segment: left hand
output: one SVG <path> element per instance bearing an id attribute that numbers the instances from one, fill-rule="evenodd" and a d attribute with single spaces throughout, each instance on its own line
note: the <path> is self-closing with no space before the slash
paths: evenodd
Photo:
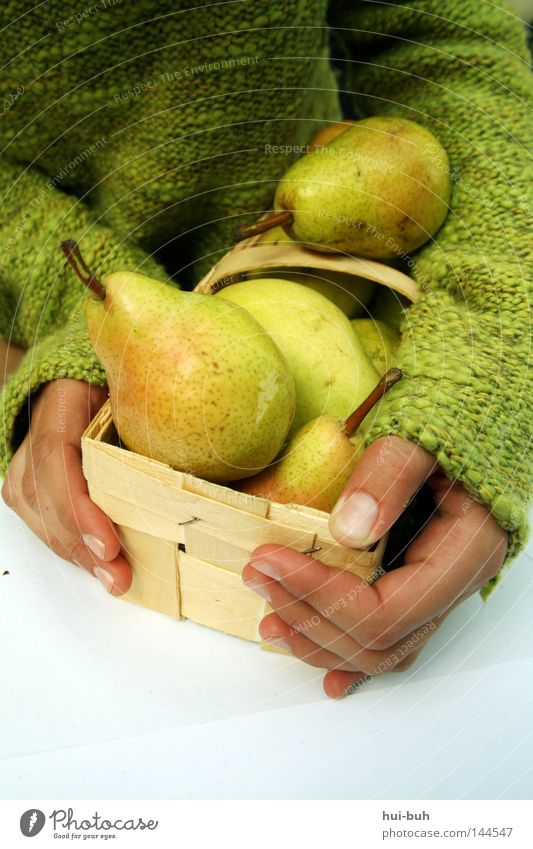
<path id="1" fill-rule="evenodd" d="M 407 549 L 404 564 L 370 584 L 348 572 L 327 566 L 314 558 L 285 547 L 269 544 L 257 548 L 242 574 L 246 585 L 266 598 L 275 611 L 264 618 L 259 628 L 262 638 L 286 648 L 312 666 L 329 669 L 324 679 L 324 691 L 334 699 L 344 695 L 367 677 L 391 670 L 402 671 L 412 664 L 427 641 L 453 607 L 477 591 L 501 569 L 507 546 L 507 535 L 483 504 L 473 501 L 460 482 L 447 479 L 433 457 L 421 447 L 395 436 L 376 440 L 363 454 L 330 519 L 331 534 L 347 547 L 364 548 L 375 542 L 391 527 L 420 486 L 426 481 L 434 494 L 437 511 Z"/>

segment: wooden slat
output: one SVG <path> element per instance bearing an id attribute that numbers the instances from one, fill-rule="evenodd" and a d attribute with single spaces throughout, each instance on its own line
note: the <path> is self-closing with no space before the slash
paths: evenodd
<path id="1" fill-rule="evenodd" d="M 329 515 L 322 511 L 300 505 L 290 504 L 282 504 L 274 502 L 269 502 L 268 517 L 271 521 L 278 522 L 315 533 L 324 536 L 328 536 L 328 527 Z"/>
<path id="2" fill-rule="evenodd" d="M 175 618 L 180 618 L 180 593 L 179 589 L 177 548 L 175 544 L 127 527 L 120 527 L 119 531 L 124 555 L 131 564 L 133 571 L 133 580 L 131 588 L 122 598 L 166 614 Z"/>
<path id="3" fill-rule="evenodd" d="M 270 504 L 268 500 L 237 491 L 228 487 L 219 484 L 215 484 L 190 475 L 184 475 L 182 481 L 182 488 L 186 491 L 206 497 L 218 503 L 225 504 L 251 514 L 265 518 L 269 514 Z"/>
<path id="4" fill-rule="evenodd" d="M 148 474 L 137 466 L 138 456 L 107 445 L 103 451 L 100 444 L 87 439 L 84 446 L 84 469 L 91 491 L 91 495 L 102 508 L 107 496 L 111 495 L 122 502 L 132 504 L 132 516 L 146 505 L 151 512 L 159 515 L 159 528 L 166 527 L 163 536 L 168 539 L 177 539 L 178 525 L 195 517 L 202 521 L 205 532 L 211 532 L 217 537 L 251 550 L 258 545 L 269 542 L 274 542 L 302 549 L 312 547 L 315 535 L 312 531 L 292 528 L 182 489 L 179 485 L 179 478 L 172 479 L 172 475 L 180 475 L 172 470 L 163 468 L 163 474 L 156 468 Z"/>
<path id="5" fill-rule="evenodd" d="M 180 585 L 182 614 L 196 622 L 248 640 L 259 641 L 258 626 L 264 614 L 265 604 L 263 599 L 244 586 L 240 576 L 233 572 L 197 559 L 186 554 L 180 553 Z"/>
<path id="6" fill-rule="evenodd" d="M 221 567 L 239 574 L 250 559 L 250 550 L 213 536 L 213 535 L 202 531 L 201 523 L 196 523 L 183 528 L 186 553 L 196 558 Z"/>

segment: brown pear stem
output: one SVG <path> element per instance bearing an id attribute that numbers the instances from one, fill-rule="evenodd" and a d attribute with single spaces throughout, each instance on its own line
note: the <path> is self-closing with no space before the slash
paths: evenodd
<path id="1" fill-rule="evenodd" d="M 105 301 L 106 293 L 105 288 L 99 280 L 91 272 L 81 254 L 78 244 L 73 239 L 68 239 L 61 242 L 61 247 L 69 263 L 78 277 L 91 292 L 94 298 L 101 301 Z"/>
<path id="2" fill-rule="evenodd" d="M 284 210 L 275 213 L 267 218 L 262 219 L 250 225 L 244 225 L 238 228 L 234 232 L 234 240 L 237 242 L 249 237 L 259 235 L 276 227 L 285 225 L 293 222 L 293 213 L 289 210 Z"/>
<path id="3" fill-rule="evenodd" d="M 401 379 L 402 375 L 401 369 L 397 368 L 392 368 L 386 372 L 375 387 L 359 406 L 345 421 L 341 430 L 347 438 L 351 438 L 365 417 L 375 405 L 386 393 L 391 387 Z"/>

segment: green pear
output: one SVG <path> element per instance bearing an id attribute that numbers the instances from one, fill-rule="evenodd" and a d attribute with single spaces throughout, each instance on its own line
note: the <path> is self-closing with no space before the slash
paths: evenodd
<path id="1" fill-rule="evenodd" d="M 252 495 L 263 497 L 275 502 L 299 504 L 330 512 L 349 479 L 356 465 L 362 438 L 358 436 L 348 439 L 342 431 L 343 419 L 330 415 L 324 415 L 316 418 L 306 424 L 293 436 L 278 462 L 256 475 L 238 483 L 235 488 Z"/>
<path id="2" fill-rule="evenodd" d="M 319 269 L 300 269 L 285 267 L 252 274 L 253 278 L 268 278 L 287 279 L 306 286 L 318 292 L 331 301 L 346 315 L 350 318 L 363 314 L 366 306 L 370 301 L 375 287 L 372 281 L 350 274 Z"/>
<path id="3" fill-rule="evenodd" d="M 385 116 L 368 118 L 355 123 L 323 147 L 306 154 L 291 166 L 278 185 L 275 196 L 276 214 L 268 221 L 241 228 L 241 238 L 280 224 L 292 238 L 317 251 L 338 251 L 378 259 L 401 257 L 419 247 L 436 233 L 446 218 L 451 190 L 448 157 L 443 147 L 430 131 L 410 120 Z"/>
<path id="4" fill-rule="evenodd" d="M 268 230 L 260 235 L 257 242 L 263 244 L 265 243 L 276 244 L 281 244 L 294 243 L 295 240 L 290 237 L 281 226 L 278 226 Z"/>
<path id="5" fill-rule="evenodd" d="M 344 121 L 342 122 L 325 124 L 323 127 L 316 131 L 308 143 L 306 153 L 314 150 L 323 148 L 325 145 L 330 143 L 334 139 L 355 123 L 354 121 Z"/>
<path id="6" fill-rule="evenodd" d="M 272 338 L 284 355 L 294 378 L 296 390 L 296 411 L 290 435 L 306 423 L 320 415 L 330 414 L 344 418 L 364 399 L 379 376 L 353 331 L 348 319 L 333 303 L 314 290 L 288 280 L 264 278 L 243 281 L 220 290 L 215 297 L 233 302 L 248 310 Z"/>
<path id="7" fill-rule="evenodd" d="M 280 503 L 293 503 L 308 506 L 330 513 L 347 484 L 362 452 L 364 437 L 369 425 L 363 420 L 373 406 L 401 376 L 400 369 L 391 369 L 381 380 L 361 405 L 346 421 L 332 415 L 323 415 L 307 423 L 295 434 L 282 454 L 274 463 L 257 475 L 236 483 L 236 488 L 244 492 Z"/>
<path id="8" fill-rule="evenodd" d="M 379 374 L 385 373 L 391 367 L 392 357 L 400 341 L 400 335 L 393 328 L 381 321 L 372 319 L 359 318 L 352 320 L 351 324 L 366 352 Z"/>
<path id="9" fill-rule="evenodd" d="M 99 283 L 86 267 L 74 242 L 63 242 L 63 249 L 78 275 L 96 296 L 86 301 L 86 317 L 91 339 L 108 378 L 113 418 L 122 442 L 131 450 L 213 482 L 226 482 L 253 474 L 268 464 L 282 448 L 294 415 L 295 399 L 294 381 L 282 353 L 250 313 L 234 304 L 208 295 L 186 292 L 134 272 L 122 271 L 109 274 Z"/>
<path id="10" fill-rule="evenodd" d="M 372 317 L 383 322 L 399 332 L 403 321 L 411 302 L 406 298 L 395 291 L 386 286 L 377 286 L 369 307 L 369 311 Z"/>

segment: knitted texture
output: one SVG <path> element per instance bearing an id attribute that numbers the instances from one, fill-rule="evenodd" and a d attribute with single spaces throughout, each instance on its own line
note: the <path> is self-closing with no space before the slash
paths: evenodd
<path id="1" fill-rule="evenodd" d="M 527 538 L 527 508 L 532 491 L 530 398 L 532 394 L 532 370 L 529 364 L 532 316 L 530 302 L 533 273 L 533 235 L 531 224 L 533 175 L 531 161 L 533 88 L 524 28 L 512 13 L 492 3 L 450 2 L 413 4 L 412 8 L 370 2 L 351 6 L 336 0 L 329 11 L 349 58 L 346 84 L 358 113 L 403 116 L 428 126 L 448 151 L 453 189 L 450 214 L 435 238 L 412 255 L 411 272 L 421 285 L 423 296 L 408 311 L 402 327 L 403 338 L 394 363 L 402 368 L 405 378 L 387 394 L 367 434 L 367 443 L 391 433 L 417 442 L 437 457 L 449 477 L 460 479 L 473 498 L 489 506 L 498 522 L 510 533 L 506 562 L 515 556 Z"/>
<path id="2" fill-rule="evenodd" d="M 532 276 L 531 191 L 532 88 L 523 26 L 497 3 L 460 0 L 393 5 L 374 2 L 278 0 L 220 4 L 165 2 L 108 3 L 76 23 L 69 5 L 52 0 L 21 16 L 19 2 L 9 0 L 0 8 L 3 94 L 15 100 L 0 126 L 4 155 L 0 169 L 0 333 L 31 349 L 2 395 L 3 433 L 0 464 L 4 470 L 20 438 L 29 397 L 46 381 L 67 376 L 102 383 L 105 377 L 94 357 L 80 313 L 81 288 L 72 274 L 66 274 L 58 243 L 64 237 L 76 237 L 94 271 L 133 268 L 164 280 L 170 275 L 190 285 L 231 246 L 230 234 L 237 223 L 252 219 L 271 206 L 275 184 L 289 163 L 285 148 L 307 141 L 319 124 L 340 117 L 335 81 L 327 60 L 326 21 L 346 48 L 346 97 L 351 98 L 356 114 L 404 115 L 430 127 L 449 152 L 453 185 L 452 212 L 434 240 L 414 254 L 412 272 L 423 288 L 423 297 L 408 312 L 397 360 L 406 377 L 381 402 L 367 441 L 392 433 L 420 443 L 437 456 L 448 476 L 461 479 L 472 496 L 488 505 L 510 536 L 507 560 L 515 556 L 527 537 L 526 509 L 532 490 L 527 401 L 532 393 L 528 363 L 531 314 L 528 299 Z"/>

